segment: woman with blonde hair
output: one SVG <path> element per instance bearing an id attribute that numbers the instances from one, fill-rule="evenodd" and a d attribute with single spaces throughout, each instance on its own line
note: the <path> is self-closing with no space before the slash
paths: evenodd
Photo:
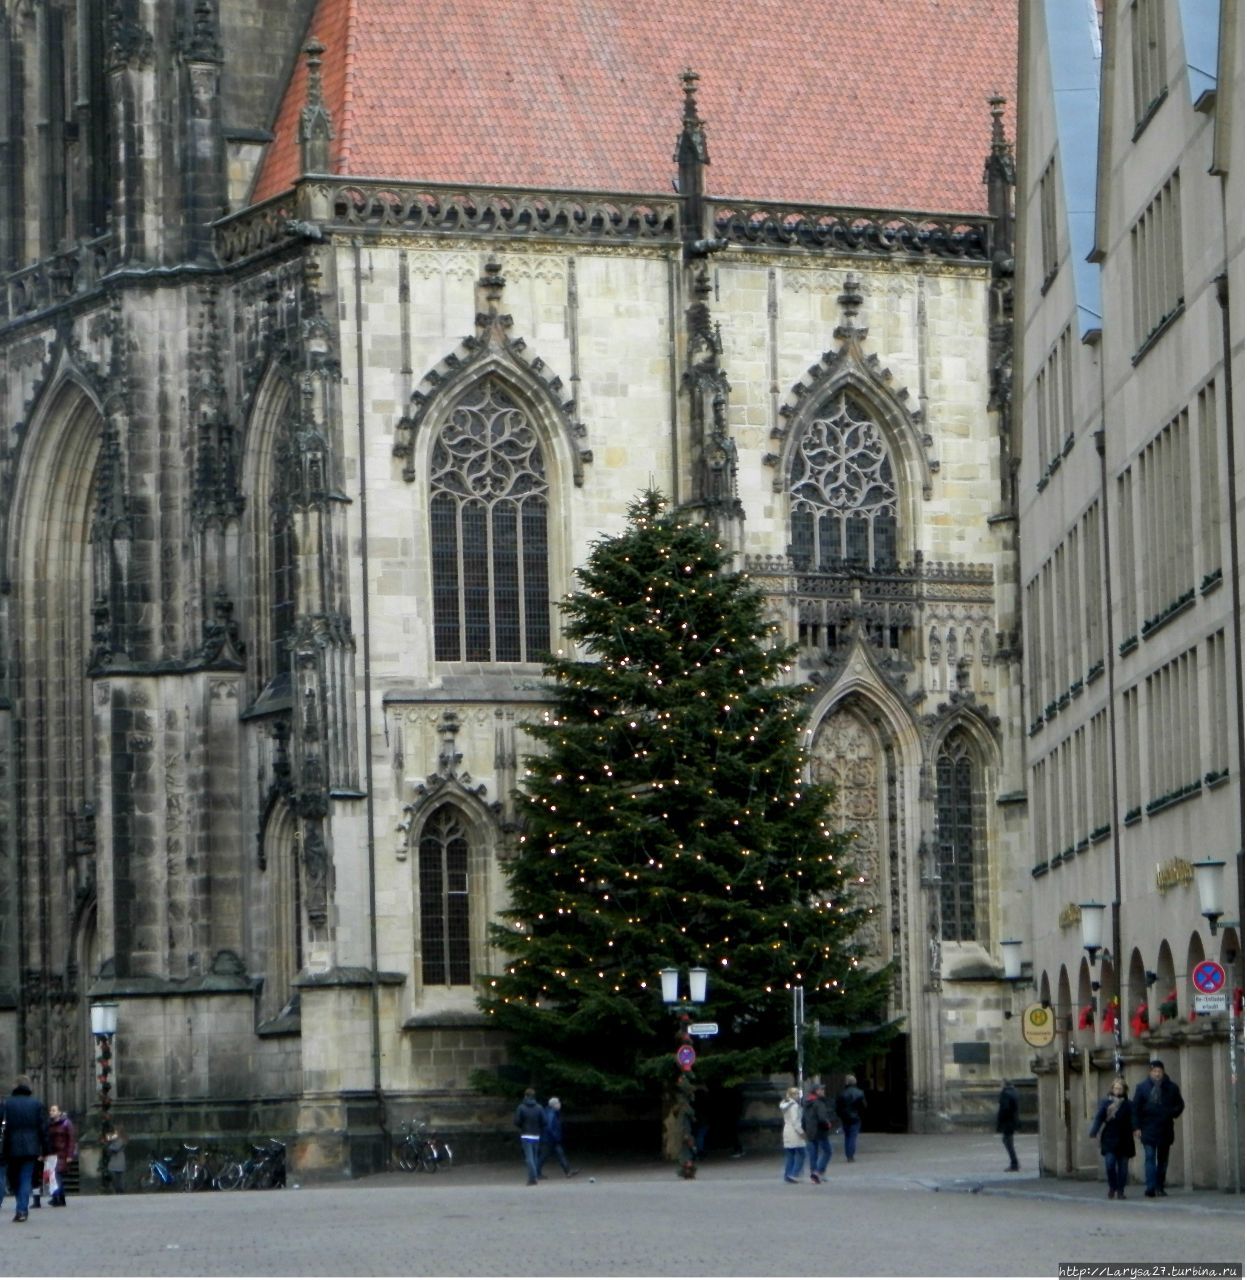
<path id="1" fill-rule="evenodd" d="M 1124 1200 L 1129 1174 L 1129 1161 L 1136 1153 L 1133 1135 L 1132 1110 L 1126 1082 L 1120 1075 L 1112 1081 L 1108 1094 L 1100 1104 L 1090 1130 L 1091 1138 L 1099 1135 L 1101 1153 L 1104 1160 L 1108 1184 L 1108 1198 Z"/>
<path id="2" fill-rule="evenodd" d="M 805 1137 L 802 1129 L 800 1095 L 800 1089 L 790 1086 L 779 1106 L 783 1120 L 782 1142 L 785 1153 L 784 1182 L 798 1183 L 804 1165 L 805 1153 Z"/>

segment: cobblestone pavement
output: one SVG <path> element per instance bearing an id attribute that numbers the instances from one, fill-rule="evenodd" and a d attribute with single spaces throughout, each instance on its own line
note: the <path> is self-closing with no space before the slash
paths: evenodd
<path id="1" fill-rule="evenodd" d="M 1006 1176 L 999 1139 L 986 1135 L 864 1135 L 853 1166 L 834 1158 L 825 1186 L 783 1184 L 779 1156 L 711 1157 L 693 1183 L 679 1180 L 668 1165 L 637 1160 L 585 1158 L 579 1176 L 567 1181 L 557 1169 L 537 1188 L 525 1187 L 518 1152 L 514 1163 L 461 1167 L 434 1175 L 393 1173 L 350 1182 L 265 1192 L 103 1196 L 72 1199 L 67 1208 L 33 1210 L 27 1224 L 12 1224 L 12 1199 L 0 1211 L 0 1274 L 18 1276 L 884 1276 L 1055 1276 L 1058 1262 L 1244 1262 L 1243 1198 L 1174 1188 L 1167 1200 L 1148 1201 L 1133 1187 L 1124 1203 L 1106 1201 L 1103 1184 L 1053 1180 L 1024 1171 L 1035 1166 L 1035 1138 L 1018 1139 L 1024 1173 Z"/>

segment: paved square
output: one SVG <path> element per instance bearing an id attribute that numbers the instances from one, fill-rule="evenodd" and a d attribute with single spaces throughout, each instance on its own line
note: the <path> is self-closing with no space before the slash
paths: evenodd
<path id="1" fill-rule="evenodd" d="M 989 1135 L 934 1137 L 866 1134 L 854 1166 L 834 1158 L 826 1186 L 783 1184 L 780 1156 L 709 1160 L 695 1182 L 682 1182 L 665 1164 L 585 1158 L 580 1176 L 567 1181 L 558 1171 L 536 1188 L 525 1187 L 521 1163 L 467 1167 L 433 1175 L 403 1174 L 281 1191 L 81 1197 L 62 1210 L 41 1209 L 24 1225 L 13 1224 L 11 1198 L 0 1215 L 0 1272 L 18 1276 L 439 1276 L 1054 1276 L 1059 1261 L 1244 1261 L 1243 1198 L 1175 1190 L 1168 1201 L 1145 1201 L 1136 1186 L 1125 1203 L 1106 1202 L 1103 1185 L 1004 1175 L 1000 1142 Z M 1024 1169 L 1035 1166 L 1033 1137 L 1018 1142 Z"/>

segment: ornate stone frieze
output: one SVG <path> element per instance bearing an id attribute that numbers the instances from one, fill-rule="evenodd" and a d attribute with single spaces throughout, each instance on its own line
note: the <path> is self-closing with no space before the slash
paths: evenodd
<path id="1" fill-rule="evenodd" d="M 987 219 L 921 214 L 905 214 L 761 202 L 746 202 L 715 199 L 708 201 L 714 234 L 734 244 L 774 248 L 801 248 L 871 256 L 987 260 L 990 236 Z"/>
<path id="2" fill-rule="evenodd" d="M 333 185 L 329 195 L 334 222 L 352 230 L 403 228 L 410 231 L 564 240 L 677 241 L 679 201 L 661 197 L 650 199 L 603 193 L 535 192 L 512 188 L 358 181 Z"/>

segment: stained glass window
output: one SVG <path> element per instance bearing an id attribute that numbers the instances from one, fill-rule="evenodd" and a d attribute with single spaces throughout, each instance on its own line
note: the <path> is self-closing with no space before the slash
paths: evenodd
<path id="1" fill-rule="evenodd" d="M 423 985 L 471 985 L 471 972 L 467 833 L 461 818 L 452 808 L 444 807 L 434 814 L 425 828 L 419 846 L 418 875 Z"/>
<path id="2" fill-rule="evenodd" d="M 800 568 L 823 570 L 853 566 L 883 571 L 895 565 L 897 553 L 897 495 L 892 466 L 882 434 L 861 403 L 842 390 L 828 399 L 802 434 L 793 455 L 790 473 L 792 555 Z"/>
<path id="3" fill-rule="evenodd" d="M 548 491 L 539 439 L 521 407 L 497 380 L 487 379 L 472 387 L 458 402 L 436 440 L 432 454 L 430 526 L 434 620 L 435 657 L 440 660 L 535 661 L 550 647 L 547 525 Z"/>
<path id="4" fill-rule="evenodd" d="M 974 817 L 974 768 L 967 742 L 960 734 L 953 734 L 944 744 L 937 758 L 936 840 L 940 877 L 942 938 L 947 941 L 973 941 L 977 938 L 975 900 L 976 840 Z"/>

